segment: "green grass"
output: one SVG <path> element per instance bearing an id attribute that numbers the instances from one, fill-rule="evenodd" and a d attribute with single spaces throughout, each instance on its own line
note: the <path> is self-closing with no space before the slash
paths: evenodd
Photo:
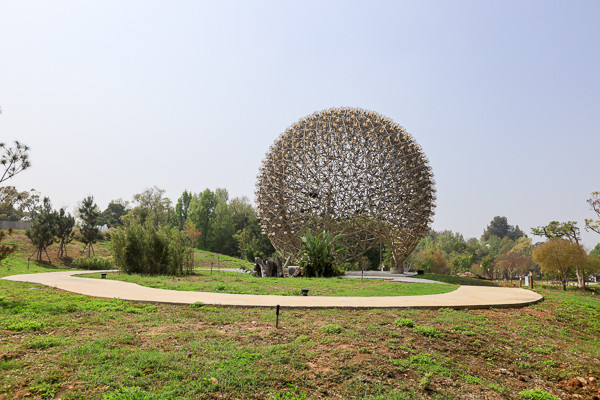
<path id="1" fill-rule="evenodd" d="M 223 272 L 200 270 L 195 275 L 182 277 L 160 276 L 146 276 L 137 274 L 109 273 L 108 279 L 124 281 L 155 288 L 188 291 L 195 291 L 223 293 L 300 296 L 302 288 L 309 288 L 309 295 L 328 296 L 401 296 L 434 294 L 451 292 L 457 289 L 456 285 L 443 284 L 409 283 L 390 282 L 382 280 L 366 280 L 362 282 L 356 279 L 330 278 L 258 278 L 251 275 L 231 272 Z M 94 274 L 80 276 L 91 278 L 98 278 L 101 276 Z"/>
<path id="2" fill-rule="evenodd" d="M 328 398 L 384 400 L 489 398 L 532 399 L 568 398 L 573 394 L 562 383 L 578 376 L 595 377 L 597 382 L 575 392 L 586 396 L 598 389 L 600 348 L 600 297 L 593 292 L 568 291 L 540 288 L 546 301 L 520 309 L 457 310 L 416 310 L 282 309 L 277 329 L 274 308 L 242 308 L 209 306 L 202 304 L 182 305 L 131 303 L 116 299 L 96 299 L 34 284 L 0 280 L 0 399 L 126 400 L 243 399 L 273 399 L 302 400 Z M 10 272 L 0 266 L 0 274 L 26 273 L 26 261 L 14 260 Z M 29 272 L 43 272 L 60 270 L 51 266 L 33 263 Z M 423 336 L 416 327 L 428 327 L 444 335 Z M 412 324 L 396 323 L 408 319 Z M 335 285 L 342 280 L 329 280 Z"/>

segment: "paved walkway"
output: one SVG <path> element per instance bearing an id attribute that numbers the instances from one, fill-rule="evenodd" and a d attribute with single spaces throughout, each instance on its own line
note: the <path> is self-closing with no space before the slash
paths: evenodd
<path id="1" fill-rule="evenodd" d="M 345 275 L 341 278 L 352 279 L 360 279 L 362 275 L 363 279 L 381 279 L 388 280 L 394 282 L 402 282 L 409 283 L 413 282 L 420 283 L 435 283 L 444 284 L 446 283 L 428 279 L 418 278 L 416 273 L 393 274 L 388 271 L 364 271 L 362 274 L 361 271 L 346 271 Z"/>
<path id="2" fill-rule="evenodd" d="M 68 291 L 101 298 L 117 298 L 134 301 L 171 303 L 176 304 L 191 304 L 197 302 L 214 305 L 239 306 L 288 307 L 327 308 L 438 308 L 442 307 L 463 308 L 519 307 L 534 303 L 542 300 L 542 296 L 535 292 L 524 289 L 495 287 L 461 286 L 455 291 L 449 293 L 419 296 L 353 297 L 253 295 L 182 291 L 150 288 L 131 283 L 107 279 L 91 279 L 71 276 L 77 274 L 98 273 L 103 271 L 64 271 L 43 273 L 17 275 L 1 278 L 8 280 L 41 284 Z"/>

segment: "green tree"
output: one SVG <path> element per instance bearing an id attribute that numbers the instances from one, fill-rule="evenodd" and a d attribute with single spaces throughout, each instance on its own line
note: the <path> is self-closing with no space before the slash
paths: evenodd
<path id="1" fill-rule="evenodd" d="M 98 207 L 95 203 L 92 195 L 88 195 L 82 202 L 78 210 L 80 220 L 79 229 L 82 236 L 82 240 L 85 246 L 83 250 L 87 249 L 89 258 L 94 252 L 93 245 L 98 239 L 100 235 L 100 232 L 98 228 L 98 221 L 100 214 Z"/>
<path id="2" fill-rule="evenodd" d="M 217 204 L 217 199 L 214 193 L 209 189 L 207 189 L 201 193 L 195 196 L 191 201 L 189 213 L 189 217 L 195 226 L 201 233 L 199 242 L 199 246 L 201 249 L 208 250 L 210 242 L 209 240 L 212 238 L 211 222 L 214 215 Z"/>
<path id="3" fill-rule="evenodd" d="M 189 208 L 193 197 L 192 193 L 185 190 L 184 191 L 177 201 L 177 203 L 175 207 L 175 211 L 173 221 L 174 225 L 178 227 L 179 230 L 184 230 L 185 226 L 188 219 Z"/>
<path id="4" fill-rule="evenodd" d="M 154 186 L 143 191 L 145 192 L 134 195 L 133 198 L 136 205 L 133 209 L 129 211 L 126 217 L 129 221 L 136 220 L 143 225 L 148 218 L 153 224 L 155 228 L 168 225 L 172 215 L 171 200 L 164 196 L 166 190 L 164 190 Z"/>
<path id="5" fill-rule="evenodd" d="M 50 199 L 48 197 L 44 197 L 41 210 L 33 221 L 32 225 L 26 232 L 26 236 L 29 238 L 36 249 L 32 255 L 37 253 L 37 258 L 40 262 L 42 259 L 42 253 L 46 254 L 49 262 L 51 262 L 46 250 L 55 240 L 57 232 L 57 213 L 52 210 Z"/>
<path id="6" fill-rule="evenodd" d="M 12 177 L 30 167 L 29 155 L 28 152 L 31 148 L 17 141 L 15 141 L 13 146 L 10 146 L 3 142 L 0 142 L 0 162 L 3 170 L 0 176 L 0 183 L 12 178 Z"/>
<path id="7" fill-rule="evenodd" d="M 14 186 L 6 186 L 4 187 L 0 187 L 0 220 L 10 221 L 31 220 L 40 207 L 39 200 L 39 194 L 34 190 L 19 192 Z"/>
<path id="8" fill-rule="evenodd" d="M 550 239 L 565 239 L 575 244 L 579 245 L 581 239 L 579 226 L 577 228 L 577 222 L 573 221 L 562 222 L 556 221 L 551 221 L 547 226 L 539 226 L 536 228 L 532 228 L 532 234 Z M 582 264 L 581 266 L 575 266 L 575 271 L 579 288 L 585 289 L 585 268 Z"/>
<path id="9" fill-rule="evenodd" d="M 533 258 L 541 267 L 543 271 L 555 275 L 561 282 L 564 290 L 566 291 L 567 280 L 570 273 L 579 266 L 585 265 L 587 261 L 587 256 L 582 247 L 578 244 L 565 239 L 553 238 L 537 246 L 533 250 Z"/>
<path id="10" fill-rule="evenodd" d="M 73 239 L 74 234 L 73 229 L 75 225 L 75 218 L 70 215 L 64 208 L 60 208 L 56 216 L 56 225 L 57 229 L 56 236 L 58 240 L 59 246 L 58 257 L 67 257 L 67 244 L 71 242 Z"/>
<path id="11" fill-rule="evenodd" d="M 121 218 L 128 213 L 128 202 L 121 199 L 117 199 L 110 202 L 105 210 L 99 215 L 98 222 L 99 226 L 105 225 L 109 228 L 114 228 L 118 227 L 123 226 L 123 222 Z"/>
<path id="12" fill-rule="evenodd" d="M 485 230 L 482 236 L 482 241 L 487 241 L 490 236 L 496 236 L 501 239 L 507 237 L 513 241 L 525 236 L 524 232 L 518 226 L 513 226 L 509 224 L 506 217 L 502 216 L 495 216 Z"/>
<path id="13" fill-rule="evenodd" d="M 590 253 L 590 255 L 595 256 L 596 256 L 600 257 L 600 243 L 598 243 Z"/>

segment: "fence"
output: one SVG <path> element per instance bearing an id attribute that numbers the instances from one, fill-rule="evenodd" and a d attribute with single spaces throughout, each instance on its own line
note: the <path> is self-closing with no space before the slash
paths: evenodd
<path id="1" fill-rule="evenodd" d="M 0 221 L 0 230 L 6 230 L 10 229 L 19 230 L 25 230 L 30 228 L 32 224 L 32 222 L 15 221 Z"/>

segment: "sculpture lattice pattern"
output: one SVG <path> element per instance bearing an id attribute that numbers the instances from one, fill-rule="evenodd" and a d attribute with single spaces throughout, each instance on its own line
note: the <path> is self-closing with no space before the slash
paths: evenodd
<path id="1" fill-rule="evenodd" d="M 393 265 L 399 268 L 425 234 L 432 219 L 435 197 L 433 176 L 427 160 L 421 148 L 403 128 L 389 119 L 374 112 L 351 108 L 332 108 L 305 117 L 287 129 L 270 148 L 259 171 L 256 194 L 258 210 L 263 230 L 269 237 L 274 247 L 282 254 L 296 256 L 300 250 L 302 235 L 309 229 L 316 233 L 325 230 L 335 235 L 345 234 L 344 241 L 348 247 L 347 259 L 353 259 L 379 243 L 385 243 L 391 248 Z"/>

